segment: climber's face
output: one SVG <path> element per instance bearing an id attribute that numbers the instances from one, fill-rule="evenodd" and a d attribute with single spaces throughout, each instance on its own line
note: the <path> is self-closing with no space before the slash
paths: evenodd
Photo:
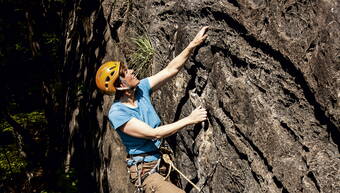
<path id="1" fill-rule="evenodd" d="M 121 71 L 122 83 L 123 84 L 122 87 L 127 87 L 134 88 L 139 84 L 140 80 L 139 81 L 135 74 L 133 69 L 122 69 Z"/>

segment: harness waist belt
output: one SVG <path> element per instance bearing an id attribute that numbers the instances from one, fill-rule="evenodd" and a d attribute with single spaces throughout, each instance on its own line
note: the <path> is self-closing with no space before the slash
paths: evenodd
<path id="1" fill-rule="evenodd" d="M 127 156 L 128 158 L 140 156 L 140 157 L 144 157 L 156 154 L 160 154 L 160 151 L 158 150 L 154 151 L 148 152 L 145 153 L 135 154 L 128 154 Z"/>

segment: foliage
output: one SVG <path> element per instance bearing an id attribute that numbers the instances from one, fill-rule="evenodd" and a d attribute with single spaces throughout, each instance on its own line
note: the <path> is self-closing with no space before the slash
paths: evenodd
<path id="1" fill-rule="evenodd" d="M 137 38 L 132 38 L 133 42 L 135 43 L 137 48 L 135 52 L 129 57 L 130 61 L 129 62 L 130 67 L 135 70 L 137 76 L 145 77 L 149 75 L 151 63 L 152 63 L 152 59 L 155 53 L 155 51 L 148 37 L 144 35 Z"/>
<path id="2" fill-rule="evenodd" d="M 78 192 L 77 189 L 78 180 L 77 179 L 76 174 L 74 169 L 70 169 L 70 170 L 63 175 L 62 174 L 63 180 L 60 185 L 61 187 L 62 185 L 65 189 L 64 193 L 65 192 L 70 193 L 74 193 Z"/>
<path id="3" fill-rule="evenodd" d="M 1 178 L 3 181 L 7 180 L 20 173 L 24 170 L 27 165 L 27 161 L 21 156 L 17 144 L 13 143 L 14 140 L 10 140 L 6 143 L 4 139 L 1 143 L 0 152 L 0 170 L 2 174 Z M 28 113 L 19 113 L 12 116 L 15 121 L 26 128 L 26 129 L 31 131 L 33 137 L 37 143 L 41 139 L 38 134 L 42 134 L 38 131 L 45 128 L 47 123 L 45 117 L 44 113 L 40 111 L 36 111 Z M 0 120 L 0 136 L 6 137 L 7 139 L 14 136 L 13 133 L 13 127 L 3 120 Z"/>
<path id="4" fill-rule="evenodd" d="M 53 190 L 47 189 L 41 190 L 40 193 L 75 193 L 79 192 L 77 187 L 78 183 L 78 182 L 75 171 L 74 169 L 70 169 L 68 172 L 60 174 L 59 177 L 59 179 L 57 181 L 58 186 L 62 188 L 58 190 Z"/>
<path id="5" fill-rule="evenodd" d="M 11 178 L 15 175 L 21 173 L 25 168 L 27 164 L 27 163 L 20 155 L 20 151 L 19 153 L 18 149 L 15 144 L 10 144 L 12 145 L 8 145 L 0 147 L 0 173 L 2 173 L 0 180 L 5 181 Z"/>
<path id="6" fill-rule="evenodd" d="M 42 41 L 46 47 L 51 48 L 47 50 L 52 57 L 57 58 L 59 57 L 58 52 L 59 47 L 60 43 L 60 38 L 55 33 L 51 32 L 46 32 L 42 34 Z"/>
<path id="7" fill-rule="evenodd" d="M 4 184 L 0 183 L 0 192 L 2 192 L 2 188 L 19 191 L 25 188 L 28 177 L 27 173 L 31 174 L 46 165 L 47 146 L 50 142 L 47 136 L 47 122 L 45 117 L 45 113 L 40 110 L 45 108 L 43 89 L 56 79 L 59 67 L 58 65 L 62 59 L 62 10 L 66 1 L 62 0 L 24 1 L 26 0 L 6 0 L 1 2 L 0 11 L 0 42 L 2 46 L 0 48 L 0 88 L 3 94 L 0 97 L 0 111 L 7 111 L 16 122 L 22 127 L 29 140 L 19 143 L 10 124 L 0 118 L 0 167 L 1 179 Z M 39 182 L 36 187 L 31 187 L 24 192 L 29 192 L 47 182 Z M 24 149 L 30 156 L 22 156 L 21 149 Z M 41 174 L 34 173 L 35 176 L 29 176 L 30 181 Z"/>
<path id="8" fill-rule="evenodd" d="M 40 111 L 32 111 L 34 112 L 26 113 L 19 113 L 12 116 L 13 119 L 21 125 L 23 125 L 26 127 L 32 127 L 36 126 L 40 127 L 40 128 L 45 126 L 46 125 L 46 121 L 44 112 Z M 7 122 L 2 120 L 0 123 L 0 127 L 2 132 L 10 131 L 14 131 L 13 130 L 12 126 L 7 123 Z"/>

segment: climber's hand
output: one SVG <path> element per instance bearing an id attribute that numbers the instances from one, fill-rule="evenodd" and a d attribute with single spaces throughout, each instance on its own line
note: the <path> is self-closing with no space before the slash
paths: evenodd
<path id="1" fill-rule="evenodd" d="M 209 26 L 206 26 L 202 28 L 201 29 L 197 34 L 195 37 L 190 43 L 188 47 L 193 48 L 194 48 L 203 43 L 204 41 L 208 36 L 206 33 L 209 28 Z"/>
<path id="2" fill-rule="evenodd" d="M 196 124 L 203 121 L 207 120 L 207 112 L 205 108 L 202 108 L 201 106 L 192 111 L 190 115 L 188 117 L 192 124 Z"/>

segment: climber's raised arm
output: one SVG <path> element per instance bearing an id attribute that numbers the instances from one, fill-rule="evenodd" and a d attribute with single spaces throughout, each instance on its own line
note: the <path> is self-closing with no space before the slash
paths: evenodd
<path id="1" fill-rule="evenodd" d="M 205 34 L 208 29 L 208 26 L 205 26 L 199 31 L 195 37 L 183 51 L 177 56 L 162 70 L 156 74 L 150 77 L 149 78 L 150 86 L 154 92 L 156 90 L 159 88 L 167 82 L 178 73 L 185 63 L 194 49 L 194 48 L 203 43 L 206 38 L 207 38 L 207 34 Z"/>

